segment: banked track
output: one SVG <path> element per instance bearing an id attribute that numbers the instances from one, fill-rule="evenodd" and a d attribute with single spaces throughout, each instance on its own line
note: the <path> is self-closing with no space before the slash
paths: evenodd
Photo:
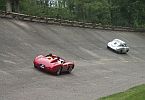
<path id="1" fill-rule="evenodd" d="M 116 92 L 122 91 L 136 85 L 145 83 L 145 33 L 128 32 L 110 31 L 91 29 L 50 25 L 39 23 L 25 22 L 16 20 L 6 19 L 0 19 L 0 100 L 94 100 L 102 96 L 109 95 Z M 60 76 L 56 76 L 46 73 L 37 70 L 33 68 L 33 60 L 36 55 L 50 53 L 50 52 L 63 57 L 67 59 L 75 62 L 75 68 L 71 74 L 65 74 Z M 119 55 L 111 51 L 106 49 L 107 42 L 115 38 L 119 38 L 127 42 L 130 47 L 130 50 L 128 54 Z"/>

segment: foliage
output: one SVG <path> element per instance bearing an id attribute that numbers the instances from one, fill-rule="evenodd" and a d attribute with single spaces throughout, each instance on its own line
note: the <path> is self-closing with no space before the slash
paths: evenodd
<path id="1" fill-rule="evenodd" d="M 6 5 L 6 1 L 4 0 L 0 0 L 0 10 L 5 10 L 6 6 L 4 5 Z"/>
<path id="2" fill-rule="evenodd" d="M 42 16 L 59 18 L 64 19 L 76 20 L 80 21 L 98 23 L 107 25 L 122 26 L 128 26 L 137 28 L 138 27 L 145 27 L 145 0 L 20 0 L 20 13 L 28 14 L 33 15 Z M 5 0 L 0 0 L 0 11 L 1 9 L 4 10 L 5 8 Z"/>
<path id="3" fill-rule="evenodd" d="M 110 15 L 108 2 L 105 1 L 107 0 L 74 0 L 74 10 L 73 8 L 74 12 L 73 10 L 74 13 L 77 17 L 77 19 L 85 21 L 95 22 L 96 23 L 109 24 L 110 22 L 111 21 L 107 19 L 110 19 Z"/>
<path id="4" fill-rule="evenodd" d="M 145 15 L 145 8 L 144 4 L 145 4 L 144 0 L 118 0 L 116 3 L 116 0 L 112 0 L 111 3 L 112 7 L 111 9 L 113 14 L 112 17 L 114 19 L 116 19 L 112 22 L 114 26 L 115 25 L 129 26 L 136 27 L 143 27 L 141 26 L 145 24 L 145 19 L 144 21 Z"/>

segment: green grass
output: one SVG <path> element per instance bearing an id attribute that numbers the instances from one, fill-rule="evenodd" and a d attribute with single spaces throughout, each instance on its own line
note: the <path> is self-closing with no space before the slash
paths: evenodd
<path id="1" fill-rule="evenodd" d="M 97 100 L 145 100 L 145 84 L 141 85 L 140 85 L 129 89 L 123 92 L 122 92 L 115 94 L 105 97 L 103 97 Z"/>

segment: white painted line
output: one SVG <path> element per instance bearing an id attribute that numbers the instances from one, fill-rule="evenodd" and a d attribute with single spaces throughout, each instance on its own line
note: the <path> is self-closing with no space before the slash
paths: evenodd
<path id="1" fill-rule="evenodd" d="M 92 56 L 97 57 L 100 58 L 98 57 L 100 56 L 95 53 L 89 50 L 82 47 L 79 47 L 81 50 L 91 55 Z"/>
<path id="2" fill-rule="evenodd" d="M 3 62 L 13 64 L 17 64 L 15 62 L 8 60 L 3 60 Z"/>

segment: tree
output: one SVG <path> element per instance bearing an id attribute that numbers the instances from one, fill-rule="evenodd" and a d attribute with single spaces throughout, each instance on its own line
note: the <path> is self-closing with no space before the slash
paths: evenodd
<path id="1" fill-rule="evenodd" d="M 100 23 L 106 25 L 106 24 L 118 26 L 122 26 L 141 27 L 145 27 L 145 0 L 20 0 L 20 12 L 26 14 L 38 16 L 53 17 L 61 19 L 66 19 L 82 21 L 87 22 Z M 5 0 L 0 0 L 0 10 L 5 10 Z"/>
<path id="2" fill-rule="evenodd" d="M 5 12 L 6 8 L 6 0 L 0 0 L 0 10 L 4 10 Z"/>

